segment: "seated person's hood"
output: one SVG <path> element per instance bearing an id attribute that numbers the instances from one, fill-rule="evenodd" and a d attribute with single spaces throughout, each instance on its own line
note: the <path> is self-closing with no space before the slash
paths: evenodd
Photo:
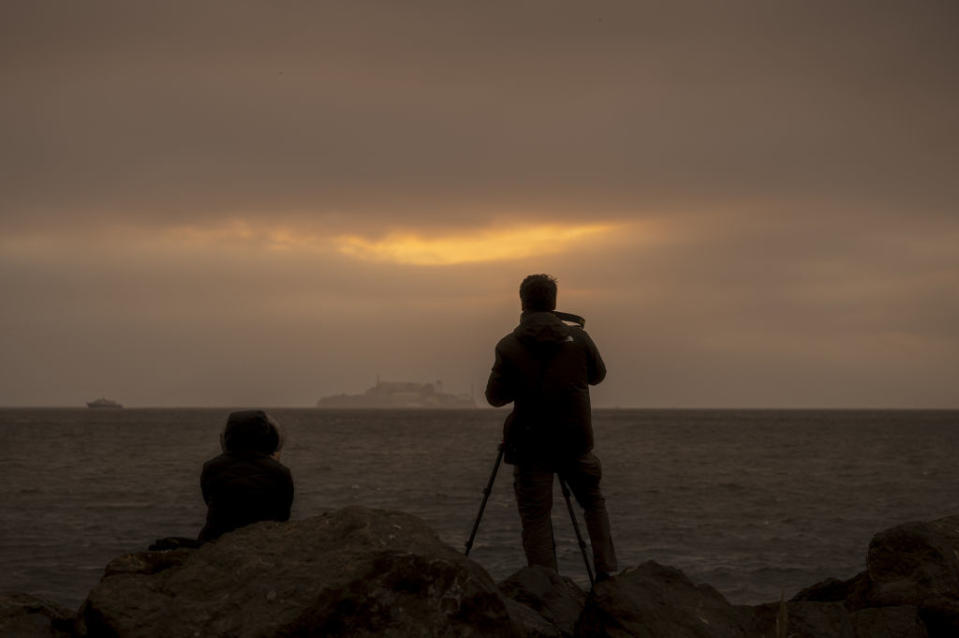
<path id="1" fill-rule="evenodd" d="M 245 410 L 231 413 L 221 437 L 221 448 L 225 453 L 271 455 L 280 449 L 283 443 L 283 438 L 279 424 L 263 410 Z"/>

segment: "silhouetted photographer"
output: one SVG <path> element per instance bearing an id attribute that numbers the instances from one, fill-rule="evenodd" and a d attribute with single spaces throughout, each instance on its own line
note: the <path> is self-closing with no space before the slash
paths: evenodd
<path id="1" fill-rule="evenodd" d="M 562 318 L 584 323 L 580 317 L 555 312 L 557 291 L 556 281 L 547 274 L 526 276 L 520 287 L 522 310 L 520 324 L 497 344 L 495 362 L 485 391 L 489 404 L 500 407 L 513 401 L 514 407 L 504 426 L 505 461 L 514 465 L 514 487 L 523 527 L 522 538 L 528 564 L 556 569 L 556 555 L 550 515 L 553 501 L 552 490 L 554 473 L 567 484 L 584 510 L 598 579 L 602 580 L 618 568 L 604 499 L 600 489 L 601 467 L 599 459 L 592 453 L 593 439 L 588 385 L 596 385 L 604 379 L 606 370 L 596 346 L 581 325 L 569 326 Z"/>

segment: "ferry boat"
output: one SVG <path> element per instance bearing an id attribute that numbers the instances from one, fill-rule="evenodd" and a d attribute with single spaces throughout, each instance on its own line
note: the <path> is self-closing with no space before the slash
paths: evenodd
<path id="1" fill-rule="evenodd" d="M 101 397 L 93 401 L 87 402 L 87 408 L 122 408 L 123 406 L 119 403 L 106 398 Z"/>

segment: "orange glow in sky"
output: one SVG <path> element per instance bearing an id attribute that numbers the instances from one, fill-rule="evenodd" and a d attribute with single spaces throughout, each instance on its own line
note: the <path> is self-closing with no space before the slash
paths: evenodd
<path id="1" fill-rule="evenodd" d="M 447 265 L 509 260 L 564 252 L 574 245 L 599 239 L 609 234 L 616 226 L 608 224 L 562 225 L 546 224 L 441 236 L 426 236 L 414 233 L 393 233 L 382 239 L 373 240 L 355 235 L 346 235 L 338 238 L 339 250 L 344 254 L 364 260 L 419 265 Z"/>

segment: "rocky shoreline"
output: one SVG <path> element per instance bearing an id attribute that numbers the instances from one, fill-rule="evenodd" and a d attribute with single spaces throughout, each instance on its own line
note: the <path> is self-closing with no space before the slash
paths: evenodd
<path id="1" fill-rule="evenodd" d="M 261 523 L 234 532 L 198 549 L 140 552 L 113 559 L 77 614 L 27 594 L 0 594 L 0 636 L 59 638 L 221 636 L 241 637 L 288 636 L 474 636 L 547 637 L 638 636 L 656 638 L 836 637 L 849 638 L 941 638 L 959 636 L 959 516 L 898 526 L 877 534 L 869 544 L 865 571 L 848 581 L 831 579 L 808 587 L 790 600 L 752 606 L 732 605 L 710 585 L 694 584 L 680 571 L 651 561 L 629 568 L 585 593 L 571 580 L 543 568 L 524 568 L 497 585 L 482 567 L 441 541 L 421 519 L 399 512 L 351 507 L 290 523 Z"/>

